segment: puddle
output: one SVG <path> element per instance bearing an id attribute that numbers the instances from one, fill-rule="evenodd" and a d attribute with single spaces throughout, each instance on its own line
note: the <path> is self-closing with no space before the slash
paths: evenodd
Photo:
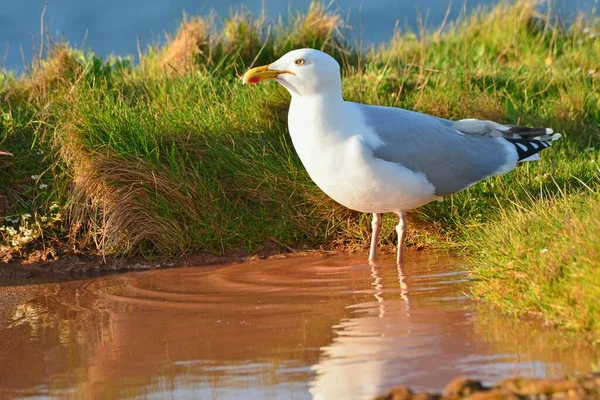
<path id="1" fill-rule="evenodd" d="M 598 349 L 568 340 L 554 330 L 498 315 L 467 298 L 469 282 L 459 259 L 423 252 L 409 254 L 405 267 L 400 272 L 389 257 L 376 267 L 365 265 L 363 256 L 314 256 L 211 267 L 193 267 L 129 273 L 93 279 L 0 288 L 0 397 L 139 398 L 270 399 L 369 399 L 402 382 L 417 390 L 441 390 L 449 380 L 465 374 L 490 384 L 513 374 L 541 377 L 588 371 L 592 363 L 599 361 Z"/>

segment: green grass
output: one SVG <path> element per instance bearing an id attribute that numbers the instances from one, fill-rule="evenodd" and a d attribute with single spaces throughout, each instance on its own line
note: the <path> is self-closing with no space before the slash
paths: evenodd
<path id="1" fill-rule="evenodd" d="M 520 314 L 525 310 L 540 314 L 549 321 L 580 331 L 595 333 L 600 332 L 600 287 L 599 282 L 600 256 L 600 192 L 569 195 L 554 200 L 542 201 L 526 206 L 513 207 L 503 212 L 498 219 L 483 226 L 472 239 L 471 245 L 476 255 L 472 271 L 479 279 L 474 290 L 475 295 L 493 302 L 509 313 Z"/>
<path id="2" fill-rule="evenodd" d="M 542 313 L 547 319 L 578 330 L 597 332 L 600 319 L 598 266 L 593 214 L 598 208 L 600 139 L 600 46 L 598 22 L 581 19 L 568 29 L 550 25 L 526 1 L 478 13 L 440 32 L 399 34 L 382 47 L 361 52 L 339 33 L 341 18 L 314 4 L 309 14 L 295 16 L 288 25 L 273 24 L 242 11 L 232 15 L 218 32 L 210 19 L 186 18 L 165 45 L 148 48 L 137 64 L 127 57 L 102 59 L 92 53 L 59 44 L 45 46 L 51 50 L 22 76 L 0 72 L 0 149 L 14 153 L 14 157 L 0 156 L 0 239 L 4 254 L 25 254 L 36 248 L 58 246 L 80 252 L 133 256 L 167 257 L 199 252 L 257 252 L 272 248 L 367 248 L 370 231 L 369 218 L 336 205 L 310 181 L 291 145 L 286 126 L 288 96 L 284 89 L 270 83 L 251 88 L 242 86 L 239 77 L 250 65 L 266 64 L 295 47 L 317 47 L 330 53 L 342 63 L 345 97 L 350 100 L 407 108 L 453 119 L 474 117 L 508 123 L 550 126 L 565 136 L 536 163 L 527 163 L 508 175 L 494 178 L 410 213 L 409 244 L 451 248 L 473 255 L 474 294 L 514 314 Z M 383 244 L 395 244 L 394 217 L 384 219 Z"/>

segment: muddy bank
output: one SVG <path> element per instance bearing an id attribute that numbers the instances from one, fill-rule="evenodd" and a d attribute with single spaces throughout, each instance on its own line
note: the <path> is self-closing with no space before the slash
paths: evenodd
<path id="1" fill-rule="evenodd" d="M 279 249 L 271 248 L 256 254 L 249 254 L 242 251 L 230 252 L 225 255 L 218 255 L 208 252 L 179 257 L 150 259 L 139 257 L 105 257 L 101 255 L 74 254 L 70 252 L 62 252 L 48 249 L 44 250 L 36 250 L 21 257 L 10 257 L 0 264 L 0 279 L 46 277 L 56 275 L 70 275 L 106 272 L 144 270 L 195 265 L 214 265 L 243 262 L 255 260 L 298 256 L 319 253 L 335 253 L 313 250 L 292 252 L 286 249 Z"/>
<path id="2" fill-rule="evenodd" d="M 118 257 L 76 252 L 64 243 L 60 243 L 54 248 L 42 248 L 38 243 L 20 255 L 14 252 L 0 250 L 0 280 L 10 278 L 30 278 L 110 272 L 144 270 L 163 268 L 205 265 L 207 266 L 270 259 L 313 255 L 354 254 L 356 248 L 349 249 L 342 245 L 326 249 L 310 248 L 291 248 L 272 242 L 264 244 L 263 248 L 258 252 L 252 253 L 242 250 L 231 250 L 222 255 L 215 254 L 210 252 L 201 252 L 184 256 L 167 258 L 163 257 L 151 258 L 122 256 Z M 381 245 L 379 250 L 381 255 L 390 254 L 395 254 L 395 246 Z M 426 248 L 422 245 L 411 246 L 410 251 L 419 252 Z M 364 258 L 365 262 L 367 258 L 366 252 Z"/>
<path id="3" fill-rule="evenodd" d="M 0 264 L 0 278 L 31 278 L 50 275 L 77 274 L 81 273 L 138 270 L 190 265 L 205 265 L 246 261 L 250 256 L 239 255 L 219 256 L 207 254 L 202 254 L 171 259 L 163 259 L 151 260 L 140 258 L 106 258 L 101 256 L 68 254 L 64 255 L 58 255 L 48 252 L 44 253 L 36 251 L 25 258 L 19 258 Z"/>
<path id="4" fill-rule="evenodd" d="M 423 392 L 414 392 L 404 385 L 392 389 L 385 395 L 377 397 L 376 400 L 456 400 L 460 399 L 485 400 L 509 399 L 513 400 L 524 399 L 600 399 L 600 371 L 579 376 L 560 379 L 539 379 L 516 377 L 504 379 L 494 386 L 485 386 L 479 381 L 462 377 L 452 380 L 446 387 L 442 394 L 435 394 Z"/>

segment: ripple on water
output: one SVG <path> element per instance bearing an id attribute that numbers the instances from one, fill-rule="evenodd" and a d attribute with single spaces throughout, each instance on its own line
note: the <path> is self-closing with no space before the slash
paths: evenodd
<path id="1" fill-rule="evenodd" d="M 551 329 L 542 329 L 537 325 L 500 316 L 468 299 L 469 277 L 461 267 L 460 259 L 432 253 L 412 253 L 403 269 L 398 269 L 389 258 L 376 267 L 365 264 L 362 256 L 305 256 L 211 267 L 194 267 L 129 273 L 88 280 L 26 286 L 28 295 L 0 310 L 0 394 L 93 397 L 114 396 L 118 397 L 315 398 L 369 398 L 403 382 L 417 389 L 436 390 L 458 375 L 466 374 L 489 383 L 514 374 L 542 376 L 587 370 L 598 354 L 585 344 L 576 344 Z M 2 288 L 14 297 L 22 288 Z"/>

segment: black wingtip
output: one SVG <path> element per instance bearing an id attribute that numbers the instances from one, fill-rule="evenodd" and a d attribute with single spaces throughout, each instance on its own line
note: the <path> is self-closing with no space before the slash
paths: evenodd
<path id="1" fill-rule="evenodd" d="M 550 141 L 544 141 L 528 139 L 504 139 L 514 145 L 518 155 L 518 160 L 521 161 L 526 159 L 534 155 L 551 146 Z"/>

